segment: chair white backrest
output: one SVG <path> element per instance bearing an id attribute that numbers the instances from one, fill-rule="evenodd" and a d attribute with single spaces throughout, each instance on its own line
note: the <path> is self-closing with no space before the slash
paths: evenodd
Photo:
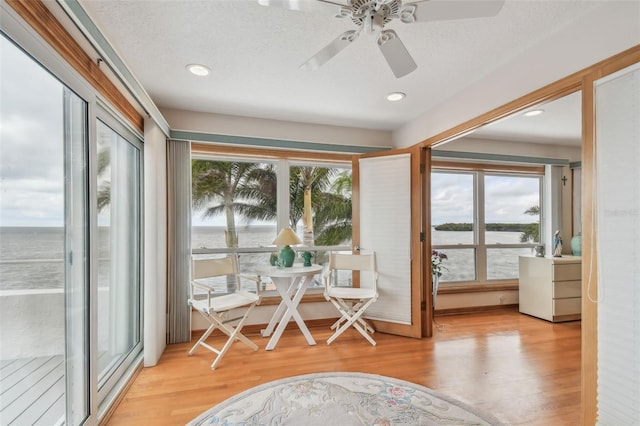
<path id="1" fill-rule="evenodd" d="M 331 343 L 348 328 L 352 326 L 362 334 L 372 345 L 376 344 L 368 333 L 374 334 L 375 330 L 362 317 L 367 308 L 378 299 L 377 284 L 378 276 L 375 253 L 361 254 L 350 254 L 330 253 L 328 268 L 325 274 L 325 298 L 337 308 L 341 316 L 331 327 L 337 331 L 328 339 L 327 344 Z M 334 281 L 338 271 L 361 272 L 361 282 L 368 283 L 360 287 L 341 287 Z"/>
<path id="2" fill-rule="evenodd" d="M 192 279 L 197 279 L 227 275 L 238 275 L 239 271 L 237 258 L 235 255 L 223 258 L 215 259 L 192 259 Z"/>
<path id="3" fill-rule="evenodd" d="M 350 254 L 330 253 L 329 268 L 336 270 L 367 271 L 376 272 L 376 264 L 375 253 L 367 254 L 360 254 L 356 255 Z M 374 283 L 378 281 L 375 279 Z"/>
<path id="4" fill-rule="evenodd" d="M 258 349 L 257 345 L 242 334 L 241 330 L 251 311 L 260 300 L 261 281 L 259 277 L 241 276 L 256 282 L 256 294 L 239 289 L 241 284 L 237 256 L 233 255 L 225 258 L 215 259 L 192 259 L 192 266 L 189 304 L 201 314 L 210 324 L 207 330 L 189 351 L 189 355 L 193 354 L 199 345 L 217 354 L 210 368 L 215 369 L 222 358 L 233 342 L 239 340 L 246 344 L 254 350 Z M 209 285 L 199 280 L 231 275 L 236 281 L 236 291 L 218 296 L 214 294 L 215 290 Z M 228 338 L 222 349 L 218 350 L 205 342 L 215 329 L 221 330 Z M 228 318 L 228 313 L 239 308 L 243 308 L 244 312 L 233 318 Z M 204 290 L 207 295 L 206 300 L 196 297 L 196 289 Z M 235 326 L 229 324 L 233 322 L 238 322 Z"/>

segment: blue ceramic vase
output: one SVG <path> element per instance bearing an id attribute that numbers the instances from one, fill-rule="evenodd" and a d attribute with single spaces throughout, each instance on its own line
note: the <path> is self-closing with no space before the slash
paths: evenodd
<path id="1" fill-rule="evenodd" d="M 572 254 L 575 256 L 581 256 L 582 252 L 582 237 L 580 231 L 578 234 L 574 236 L 571 240 L 571 246 Z"/>

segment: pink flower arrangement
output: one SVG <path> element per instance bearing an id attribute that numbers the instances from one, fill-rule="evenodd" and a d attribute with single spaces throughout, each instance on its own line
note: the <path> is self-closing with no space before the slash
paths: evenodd
<path id="1" fill-rule="evenodd" d="M 443 265 L 443 261 L 448 259 L 447 255 L 444 253 L 436 250 L 432 250 L 431 261 L 432 270 L 432 274 L 438 277 L 442 276 L 444 270 L 449 270 Z"/>

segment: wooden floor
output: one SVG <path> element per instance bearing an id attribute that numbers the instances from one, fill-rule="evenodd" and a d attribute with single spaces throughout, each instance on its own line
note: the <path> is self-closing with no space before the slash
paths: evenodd
<path id="1" fill-rule="evenodd" d="M 578 425 L 580 420 L 580 321 L 554 324 L 509 310 L 485 313 L 437 317 L 443 328 L 428 339 L 414 339 L 376 333 L 377 346 L 373 347 L 354 330 L 350 330 L 328 347 L 325 342 L 331 334 L 327 328 L 311 327 L 311 331 L 318 344 L 309 347 L 298 329 L 287 329 L 274 351 L 264 351 L 267 340 L 256 334 L 248 336 L 261 347 L 256 353 L 241 343 L 235 343 L 215 371 L 209 370 L 213 354 L 201 348 L 191 357 L 186 354 L 191 344 L 169 345 L 156 367 L 143 369 L 109 420 L 109 425 L 182 425 L 214 405 L 237 393 L 265 382 L 296 375 L 332 371 L 351 371 L 381 374 L 420 384 L 455 398 L 493 415 L 508 425 Z M 219 343 L 224 339 L 212 336 L 208 342 Z"/>

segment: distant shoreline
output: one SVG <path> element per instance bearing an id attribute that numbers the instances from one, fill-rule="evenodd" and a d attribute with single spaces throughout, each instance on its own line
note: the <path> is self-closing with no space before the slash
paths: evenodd
<path id="1" fill-rule="evenodd" d="M 485 224 L 485 230 L 495 232 L 525 232 L 533 225 L 539 225 L 535 222 L 530 223 L 489 223 Z M 433 229 L 440 231 L 457 231 L 466 232 L 473 231 L 473 223 L 445 223 L 438 225 L 433 225 Z"/>

